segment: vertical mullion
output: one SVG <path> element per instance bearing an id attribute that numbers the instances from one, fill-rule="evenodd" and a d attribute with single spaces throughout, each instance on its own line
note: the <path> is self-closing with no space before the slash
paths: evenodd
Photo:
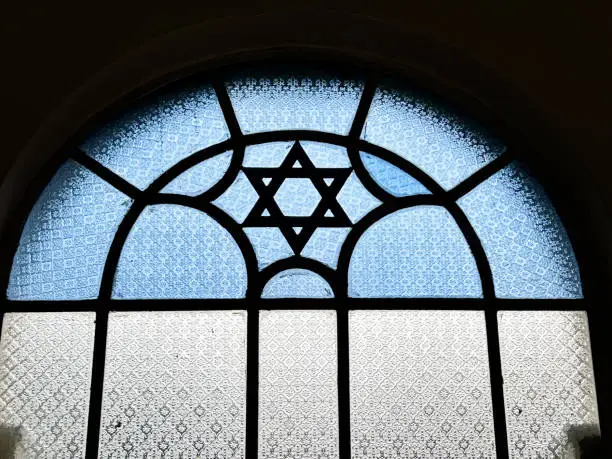
<path id="1" fill-rule="evenodd" d="M 249 459 L 255 459 L 258 455 L 258 428 L 259 388 L 259 311 L 256 307 L 247 311 L 247 367 L 246 404 L 246 427 L 245 456 Z"/>
<path id="2" fill-rule="evenodd" d="M 338 354 L 337 358 L 338 372 L 338 400 L 339 422 L 339 453 L 340 459 L 349 459 L 351 455 L 350 420 L 350 377 L 349 354 L 349 335 L 348 308 L 344 307 L 336 310 L 337 318 L 337 344 Z"/>
<path id="3" fill-rule="evenodd" d="M 505 416 L 505 407 L 503 389 L 503 378 L 498 325 L 497 312 L 496 308 L 488 307 L 485 312 L 488 354 L 490 375 L 492 404 L 494 420 L 494 425 L 497 459 L 505 459 L 509 458 L 507 432 Z"/>
<path id="4" fill-rule="evenodd" d="M 92 368 L 92 381 L 91 386 L 87 432 L 86 459 L 94 459 L 98 457 L 102 405 L 104 378 L 104 374 L 107 333 L 108 329 L 108 317 L 109 313 L 107 309 L 99 309 L 96 313 L 96 319 Z"/>

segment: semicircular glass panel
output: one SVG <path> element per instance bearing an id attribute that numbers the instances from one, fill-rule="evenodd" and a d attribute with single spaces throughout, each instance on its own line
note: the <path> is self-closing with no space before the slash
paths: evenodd
<path id="1" fill-rule="evenodd" d="M 345 135 L 349 132 L 361 95 L 363 83 L 358 81 L 342 79 L 336 76 L 330 75 L 308 73 L 287 75 L 279 74 L 275 75 L 268 72 L 255 72 L 242 76 L 236 77 L 226 84 L 227 90 L 242 131 L 247 134 L 258 132 L 281 130 L 315 130 Z"/>
<path id="2" fill-rule="evenodd" d="M 272 277 L 263 289 L 262 298 L 334 298 L 333 291 L 328 282 L 319 275 L 311 271 L 303 269 L 290 269 L 279 273 Z"/>
<path id="3" fill-rule="evenodd" d="M 70 159 L 61 166 L 42 193 L 32 209 L 23 229 L 19 245 L 14 258 L 7 293 L 10 300 L 81 300 L 97 298 L 107 254 L 118 226 L 133 201 L 90 171 Z"/>
<path id="4" fill-rule="evenodd" d="M 83 150 L 96 160 L 138 188 L 144 189 L 160 175 L 179 161 L 197 151 L 229 138 L 229 132 L 215 94 L 211 86 L 203 85 L 192 85 L 176 90 L 164 91 L 144 100 L 134 108 L 119 118 L 108 123 L 86 140 L 82 146 Z"/>
<path id="5" fill-rule="evenodd" d="M 478 234 L 490 262 L 497 296 L 503 298 L 579 298 L 583 296 L 578 265 L 568 236 L 554 208 L 542 188 L 520 164 L 513 163 L 491 177 L 462 198 L 459 203 Z"/>
<path id="6" fill-rule="evenodd" d="M 447 108 L 442 104 L 416 91 L 401 89 L 391 86 L 383 86 L 377 89 L 362 132 L 361 138 L 371 143 L 388 149 L 411 162 L 428 174 L 444 188 L 450 189 L 499 156 L 506 149 L 503 144 L 472 121 Z"/>
<path id="7" fill-rule="evenodd" d="M 229 151 L 215 156 L 196 165 L 181 174 L 173 180 L 160 191 L 163 193 L 168 193 L 181 194 L 189 196 L 196 196 L 203 193 L 219 182 L 228 169 L 230 164 L 233 152 Z"/>
<path id="8" fill-rule="evenodd" d="M 371 226 L 360 238 L 355 247 L 351 258 L 348 275 L 349 297 L 446 297 L 450 298 L 463 297 L 482 297 L 481 281 L 476 264 L 466 240 L 453 218 L 444 208 L 433 206 L 419 206 L 398 211 L 383 218 Z"/>
<path id="9" fill-rule="evenodd" d="M 135 223 L 127 238 L 118 264 L 113 286 L 113 298 L 120 299 L 193 298 L 244 298 L 247 282 L 246 267 L 241 251 L 230 233 L 206 214 L 195 209 L 171 204 L 161 204 L 147 207 Z"/>

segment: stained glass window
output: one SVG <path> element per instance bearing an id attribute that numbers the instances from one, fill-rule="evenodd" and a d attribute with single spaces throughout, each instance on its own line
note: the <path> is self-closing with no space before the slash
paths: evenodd
<path id="1" fill-rule="evenodd" d="M 469 116 L 424 92 L 389 80 L 328 68 L 280 70 L 283 66 L 224 71 L 155 90 L 84 138 L 57 168 L 19 228 L 9 228 L 19 241 L 3 244 L 15 253 L 0 316 L 4 320 L 0 345 L 0 422 L 13 432 L 13 448 L 27 456 L 49 451 L 74 457 L 303 457 L 494 457 L 577 456 L 576 439 L 585 433 L 600 433 L 586 312 L 568 312 L 568 299 L 586 311 L 577 259 L 561 219 L 541 186 L 503 142 Z"/>

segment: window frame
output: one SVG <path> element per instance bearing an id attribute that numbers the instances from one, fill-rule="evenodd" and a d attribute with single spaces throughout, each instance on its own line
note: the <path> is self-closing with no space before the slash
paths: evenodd
<path id="1" fill-rule="evenodd" d="M 604 359 L 601 351 L 606 329 L 592 317 L 598 314 L 584 261 L 588 259 L 577 244 L 573 225 L 567 226 L 562 211 L 560 217 L 575 251 L 583 286 L 584 297 L 576 299 L 502 299 L 495 296 L 492 273 L 483 246 L 457 200 L 516 159 L 523 159 L 517 142 L 509 141 L 505 152 L 451 189 L 447 191 L 411 163 L 381 147 L 371 144 L 360 137 L 376 87 L 387 77 L 386 73 L 371 69 L 366 72 L 364 89 L 348 136 L 305 130 L 278 131 L 242 134 L 224 83 L 225 77 L 234 67 L 226 65 L 222 70 L 205 72 L 204 81 L 212 83 L 230 132 L 229 139 L 192 154 L 168 169 L 144 190 L 140 190 L 99 163 L 77 147 L 80 136 L 75 136 L 61 152 L 53 156 L 29 187 L 28 195 L 22 200 L 20 211 L 8 221 L 1 238 L 6 253 L 0 277 L 0 285 L 4 290 L 0 302 L 0 329 L 5 312 L 95 311 L 96 319 L 86 449 L 86 457 L 98 457 L 108 320 L 108 313 L 118 311 L 247 310 L 247 363 L 245 457 L 257 457 L 258 447 L 259 311 L 281 309 L 335 309 L 337 319 L 339 436 L 340 458 L 351 458 L 348 316 L 350 310 L 377 309 L 474 310 L 484 311 L 487 337 L 493 413 L 497 458 L 509 457 L 507 439 L 502 371 L 497 319 L 497 311 L 582 310 L 587 312 L 595 377 L 598 387 L 597 395 L 602 433 L 607 425 L 607 412 L 600 395 L 608 380 L 597 364 Z M 354 225 L 349 238 L 354 239 L 350 250 L 343 246 L 337 269 L 324 273 L 336 295 L 333 299 L 261 299 L 261 293 L 267 281 L 284 269 L 299 267 L 319 271 L 321 267 L 302 258 L 296 266 L 296 256 L 281 260 L 259 272 L 255 255 L 244 233 L 231 231 L 246 259 L 248 286 L 245 298 L 232 300 L 207 299 L 125 300 L 112 298 L 112 284 L 123 245 L 133 225 L 147 205 L 171 203 L 193 207 L 192 199 L 186 196 L 157 194 L 165 185 L 202 160 L 225 151 L 234 150 L 228 173 L 206 193 L 218 197 L 232 182 L 241 167 L 245 146 L 287 140 L 317 141 L 346 147 L 350 158 L 368 151 L 405 170 L 430 188 L 433 194 L 395 198 L 395 210 L 416 205 L 430 204 L 443 207 L 450 212 L 465 237 L 474 257 L 482 283 L 483 298 L 349 298 L 346 276 L 351 252 L 363 231 L 384 215 L 376 208 L 370 215 Z M 67 301 L 35 301 L 7 300 L 6 293 L 13 257 L 17 249 L 22 229 L 32 207 L 56 171 L 68 159 L 73 159 L 134 200 L 114 235 L 104 268 L 98 299 Z M 199 207 L 225 227 L 238 225 L 211 205 L 204 203 Z M 360 161 L 351 161 L 360 180 L 374 182 Z M 235 68 L 248 71 L 248 64 L 240 63 Z M 375 184 L 367 189 L 379 198 L 373 191 L 379 187 Z M 122 107 L 129 107 L 132 101 L 126 99 Z M 503 140 L 510 140 L 504 132 Z"/>

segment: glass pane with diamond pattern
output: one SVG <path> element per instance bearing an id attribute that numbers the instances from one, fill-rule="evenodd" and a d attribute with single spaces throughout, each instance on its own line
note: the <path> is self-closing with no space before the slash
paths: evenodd
<path id="1" fill-rule="evenodd" d="M 0 456 L 20 458 L 49 457 L 84 457 L 87 426 L 95 320 L 95 312 L 46 312 L 42 313 L 8 313 L 4 315 L 0 345 L 0 422 L 2 438 Z"/>
<path id="2" fill-rule="evenodd" d="M 462 457 L 495 457 L 495 446 L 484 313 L 477 311 L 351 311 L 349 317 L 352 458 Z"/>
<path id="3" fill-rule="evenodd" d="M 498 315 L 507 427 L 510 457 L 558 457 L 571 458 L 578 457 L 577 444 L 584 437 L 599 434 L 599 424 L 587 319 L 586 313 L 574 311 L 500 311 Z"/>
<path id="4" fill-rule="evenodd" d="M 335 311 L 260 311 L 259 350 L 259 457 L 267 459 L 296 458 L 338 458 L 337 348 Z"/>
<path id="5" fill-rule="evenodd" d="M 304 129 L 322 131 L 345 135 L 349 132 L 360 98 L 363 86 L 361 82 L 343 79 L 327 75 L 316 75 L 312 73 L 301 75 L 294 73 L 291 76 L 255 72 L 245 77 L 239 77 L 225 84 L 242 131 L 249 134 L 256 132 L 295 129 Z"/>
<path id="6" fill-rule="evenodd" d="M 112 312 L 109 317 L 102 416 L 101 420 L 100 449 L 101 457 L 199 457 L 244 458 L 246 370 L 246 312 L 237 311 L 177 312 Z"/>
<path id="7" fill-rule="evenodd" d="M 311 271 L 304 269 L 288 269 L 277 274 L 270 279 L 264 288 L 262 294 L 262 298 L 333 298 L 334 294 L 332 289 L 328 282 L 321 276 Z"/>
<path id="8" fill-rule="evenodd" d="M 14 258 L 7 294 L 10 300 L 79 300 L 97 298 L 104 266 L 108 252 L 118 226 L 133 201 L 90 171 L 70 159 L 61 166 L 41 195 L 32 209 L 22 232 L 20 242 Z"/>
<path id="9" fill-rule="evenodd" d="M 198 164 L 192 167 L 178 176 L 160 191 L 163 193 L 170 193 L 181 194 L 189 196 L 196 196 L 205 192 L 218 182 L 223 176 L 228 169 L 232 158 L 232 151 L 217 155 Z"/>
<path id="10" fill-rule="evenodd" d="M 184 86 L 180 89 L 160 92 L 142 102 L 121 117 L 108 123 L 86 140 L 82 146 L 83 150 L 99 162 L 126 180 L 139 188 L 144 189 L 169 168 L 192 153 L 227 139 L 229 134 L 223 115 L 212 87 L 197 85 Z"/>

